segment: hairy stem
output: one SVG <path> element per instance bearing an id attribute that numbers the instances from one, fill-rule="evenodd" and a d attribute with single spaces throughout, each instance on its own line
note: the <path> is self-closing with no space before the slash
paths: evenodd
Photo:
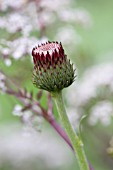
<path id="1" fill-rule="evenodd" d="M 73 148 L 76 153 L 76 157 L 78 161 L 80 169 L 81 170 L 89 170 L 89 168 L 87 160 L 84 152 L 83 145 L 83 144 L 81 140 L 74 131 L 70 123 L 66 113 L 62 97 L 62 92 L 60 91 L 61 92 L 52 93 L 52 96 L 55 101 L 59 114 L 60 114 L 61 120 L 64 126 L 65 130 L 66 131 L 69 138 L 72 144 Z"/>

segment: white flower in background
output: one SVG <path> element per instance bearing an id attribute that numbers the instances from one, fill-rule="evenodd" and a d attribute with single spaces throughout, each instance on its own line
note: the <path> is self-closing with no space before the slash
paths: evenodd
<path id="1" fill-rule="evenodd" d="M 33 130 L 30 135 L 25 135 L 23 129 L 18 129 L 17 131 L 14 125 L 11 129 L 11 125 L 9 125 L 8 128 L 8 133 L 6 133 L 7 131 L 3 128 L 1 128 L 3 132 L 0 132 L 0 147 L 1 145 L 0 154 L 0 167 L 4 168 L 4 165 L 6 170 L 9 170 L 9 166 L 8 167 L 8 169 L 5 165 L 7 165 L 5 164 L 10 165 L 11 169 L 23 169 L 27 170 L 36 169 L 45 170 L 45 168 L 49 170 L 58 169 L 62 169 L 62 165 L 63 167 L 65 164 L 65 169 L 68 170 L 70 165 L 71 165 L 74 158 L 73 154 L 71 152 L 67 147 L 63 145 L 65 144 L 62 139 L 61 141 L 60 138 L 52 131 L 46 129 L 48 128 L 44 128 L 43 133 L 35 132 L 33 134 Z"/>
<path id="2" fill-rule="evenodd" d="M 55 22 L 55 18 L 56 19 L 54 14 L 50 11 L 46 11 L 46 9 L 42 12 L 41 13 L 39 17 L 39 26 L 40 28 L 40 24 L 44 24 L 46 26 L 50 25 Z"/>
<path id="3" fill-rule="evenodd" d="M 90 28 L 92 25 L 92 20 L 90 14 L 88 13 L 89 12 L 84 9 L 76 9 L 75 12 L 74 16 L 75 14 L 75 22 L 86 28 Z"/>
<path id="4" fill-rule="evenodd" d="M 18 104 L 16 105 L 15 106 L 13 110 L 12 114 L 16 116 L 22 116 L 23 114 L 22 110 L 22 106 Z"/>
<path id="5" fill-rule="evenodd" d="M 56 12 L 60 11 L 57 9 L 61 8 L 61 9 L 65 7 L 65 6 L 69 4 L 70 0 L 64 1 L 66 0 L 61 1 L 59 0 L 55 0 L 54 2 L 54 4 L 52 0 L 45 1 L 47 0 L 42 0 L 38 2 L 34 1 L 20 0 L 18 0 L 18 4 L 15 0 L 3 0 L 5 1 L 1 1 L 0 4 L 1 9 L 7 10 L 8 7 L 11 7 L 15 9 L 17 8 L 20 10 L 15 10 L 9 13 L 2 17 L 0 17 L 0 26 L 1 28 L 5 28 L 9 33 L 14 33 L 19 30 L 25 35 L 26 34 L 24 33 L 29 34 L 34 28 L 38 30 L 40 29 L 40 24 L 43 23 L 41 24 L 47 25 L 52 23 L 55 21 L 56 15 L 54 12 L 54 11 Z M 6 8 L 2 7 L 5 6 L 6 6 Z M 33 10 L 33 13 L 30 12 Z M 44 10 L 39 10 L 42 9 Z M 41 21 L 40 19 L 41 17 Z M 23 5 L 24 4 L 26 5 Z M 29 33 L 26 33 L 27 32 Z"/>
<path id="6" fill-rule="evenodd" d="M 25 29 L 26 25 L 28 26 L 28 24 L 29 18 L 27 16 L 17 13 L 10 13 L 12 14 L 8 15 L 5 26 L 8 32 L 10 33 L 14 33 L 18 31 L 18 30 Z"/>
<path id="7" fill-rule="evenodd" d="M 37 42 L 37 39 L 33 37 L 21 37 L 17 39 L 16 38 L 13 42 L 12 40 L 10 47 L 12 47 L 12 55 L 15 60 L 17 60 L 25 55 L 30 53 L 31 48 L 33 45 L 33 44 Z"/>
<path id="8" fill-rule="evenodd" d="M 12 62 L 11 60 L 7 58 L 6 60 L 5 58 L 5 62 L 6 66 L 11 66 Z"/>
<path id="9" fill-rule="evenodd" d="M 0 27 L 1 29 L 5 29 L 8 32 L 12 34 L 17 32 L 20 31 L 23 35 L 24 36 L 26 35 L 27 37 L 34 28 L 33 26 L 37 24 L 36 19 L 33 19 L 30 15 L 26 15 L 28 14 L 24 12 L 16 13 L 18 12 L 13 12 L 10 14 L 5 15 L 7 16 L 0 17 Z M 37 28 L 38 30 L 38 27 Z"/>
<path id="10" fill-rule="evenodd" d="M 49 1 L 45 0 L 41 0 L 40 5 L 41 7 L 47 9 L 51 11 L 54 11 L 59 12 L 60 9 L 64 8 L 69 5 L 70 5 L 71 0 L 61 0 L 63 1 L 59 0 L 54 0 L 54 2 L 53 4 L 53 0 L 47 0 Z"/>
<path id="11" fill-rule="evenodd" d="M 65 9 L 61 11 L 59 11 L 58 16 L 59 14 L 59 18 L 63 21 L 67 22 L 67 23 L 71 22 L 74 23 L 79 24 L 84 27 L 86 27 L 86 28 L 91 26 L 92 25 L 92 21 L 90 16 L 88 12 L 84 9 L 80 9 L 76 8 L 78 9 L 74 8 L 76 9 L 68 8 L 66 9 Z"/>
<path id="12" fill-rule="evenodd" d="M 65 27 L 61 28 L 58 30 L 56 35 L 55 38 L 56 39 L 62 42 L 63 44 L 68 45 L 72 42 L 73 42 L 73 46 L 78 44 L 81 43 L 81 39 L 80 35 L 76 32 L 75 28 L 70 26 L 71 27 Z"/>
<path id="13" fill-rule="evenodd" d="M 112 92 L 113 92 L 113 88 L 112 90 L 113 84 L 113 63 L 105 63 L 107 64 L 102 64 L 95 66 L 93 66 L 93 67 L 86 70 L 81 80 L 78 82 L 76 87 L 73 86 L 73 88 L 76 88 L 76 95 L 74 96 L 78 96 L 77 99 L 78 106 L 79 105 L 84 105 L 88 102 L 89 102 L 90 99 L 96 97 L 97 95 L 97 89 L 98 91 L 99 87 L 103 87 L 104 85 L 104 87 L 108 86 L 109 90 Z M 72 92 L 73 94 L 73 90 L 72 88 Z"/>
<path id="14" fill-rule="evenodd" d="M 58 13 L 60 19 L 63 21 L 67 22 L 71 22 L 75 21 L 75 14 L 74 16 L 75 9 L 69 8 L 67 9 L 65 9 L 61 11 L 59 11 L 59 15 Z"/>
<path id="15" fill-rule="evenodd" d="M 26 126 L 25 126 L 27 131 L 29 131 L 29 128 L 32 128 L 36 130 L 40 130 L 41 132 L 42 123 L 43 119 L 42 116 L 38 116 L 34 114 L 29 110 L 31 109 L 23 110 L 23 107 L 21 105 L 17 104 L 18 105 L 15 105 L 13 110 L 12 113 L 15 117 L 16 116 L 21 117 L 21 119 L 24 123 Z M 33 104 L 32 109 L 35 113 L 35 109 L 37 113 L 37 110 L 39 115 L 41 115 L 42 112 L 39 106 L 34 105 Z"/>
<path id="16" fill-rule="evenodd" d="M 11 50 L 9 48 L 5 47 L 4 48 L 1 46 L 0 50 L 4 56 L 8 56 L 9 55 Z M 5 46 L 5 42 L 8 43 L 6 41 L 2 40 L 1 39 L 1 43 L 2 41 Z M 6 43 L 6 45 L 7 45 L 7 44 Z"/>
<path id="17" fill-rule="evenodd" d="M 95 125 L 99 120 L 103 125 L 109 125 L 111 122 L 111 117 L 113 114 L 113 104 L 112 100 L 113 92 L 113 63 L 102 63 L 104 64 L 97 65 L 90 68 L 86 70 L 81 79 L 76 83 L 72 85 L 69 89 L 69 92 L 67 89 L 67 98 L 69 106 L 77 110 L 78 115 L 81 116 L 81 114 L 87 113 L 89 116 L 89 121 L 91 125 Z"/>
<path id="18" fill-rule="evenodd" d="M 107 126 L 108 125 L 111 123 L 111 118 L 113 115 L 113 104 L 111 102 L 107 101 L 101 101 L 99 102 L 94 106 L 91 108 L 89 119 L 89 124 L 94 125 L 98 122 L 101 122 L 102 124 Z"/>
<path id="19" fill-rule="evenodd" d="M 25 0 L 16 0 L 18 1 L 14 0 L 0 0 L 0 10 L 2 11 L 6 11 L 9 7 L 12 8 L 19 8 L 23 5 L 25 5 L 23 4 L 27 1 Z"/>
<path id="20" fill-rule="evenodd" d="M 7 66 L 10 66 L 11 64 L 11 57 L 15 59 L 16 60 L 17 60 L 24 57 L 25 56 L 27 55 L 25 54 L 31 54 L 32 46 L 33 48 L 35 44 L 40 44 L 47 41 L 47 38 L 46 37 L 42 37 L 42 39 L 38 40 L 37 38 L 33 37 L 19 37 L 19 38 L 12 41 L 6 41 L 5 39 L 1 40 L 1 43 L 6 46 L 8 47 L 5 48 L 1 47 L 0 50 L 3 55 L 7 57 L 5 57 L 5 62 Z"/>
<path id="21" fill-rule="evenodd" d="M 47 39 L 46 37 L 41 37 L 43 38 L 38 40 L 37 38 L 33 37 L 21 37 L 15 40 L 11 43 L 12 50 L 15 50 L 11 52 L 13 53 L 12 54 L 13 58 L 18 60 L 18 59 L 22 57 L 26 54 L 31 54 L 32 47 L 36 44 L 40 44 L 48 40 Z"/>

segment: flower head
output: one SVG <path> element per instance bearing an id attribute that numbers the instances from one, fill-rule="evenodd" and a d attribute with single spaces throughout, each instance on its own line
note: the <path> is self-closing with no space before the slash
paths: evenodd
<path id="1" fill-rule="evenodd" d="M 34 62 L 34 67 L 33 82 L 35 85 L 37 87 L 41 89 L 48 90 L 46 91 L 52 92 L 59 91 L 66 87 L 67 87 L 73 83 L 75 77 L 74 75 L 73 64 L 70 63 L 70 60 L 68 60 L 66 54 L 65 56 L 64 50 L 61 43 L 55 42 L 47 42 L 44 44 L 38 45 L 37 47 L 33 48 L 32 53 L 33 58 Z"/>

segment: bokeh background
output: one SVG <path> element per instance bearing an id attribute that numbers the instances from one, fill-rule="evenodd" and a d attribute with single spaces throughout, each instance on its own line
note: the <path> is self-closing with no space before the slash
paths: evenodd
<path id="1" fill-rule="evenodd" d="M 13 82 L 12 87 L 16 84 L 20 88 L 25 88 L 29 91 L 33 91 L 34 95 L 37 93 L 37 89 L 31 83 L 33 66 L 31 54 L 32 47 L 37 44 L 48 40 L 53 41 L 61 41 L 68 56 L 75 65 L 77 77 L 72 86 L 64 90 L 64 98 L 69 118 L 73 126 L 80 134 L 84 143 L 86 154 L 93 166 L 95 170 L 113 170 L 113 0 L 94 0 L 40 0 L 0 0 L 0 71 L 4 72 L 9 82 Z M 0 149 L 0 170 L 17 170 L 24 169 L 29 170 L 34 169 L 42 170 L 47 169 L 58 170 L 79 169 L 73 154 L 70 149 L 54 130 L 49 126 L 47 122 L 39 118 L 34 128 L 21 122 L 20 114 L 26 114 L 26 118 L 32 113 L 20 113 L 19 110 L 22 106 L 18 99 L 5 93 L 5 86 L 2 81 L 1 73 L 0 75 Z M 47 93 L 44 91 L 41 101 L 42 107 L 47 108 Z M 58 114 L 54 105 L 54 113 L 57 120 L 59 121 Z M 83 119 L 82 119 L 84 115 L 87 116 Z"/>

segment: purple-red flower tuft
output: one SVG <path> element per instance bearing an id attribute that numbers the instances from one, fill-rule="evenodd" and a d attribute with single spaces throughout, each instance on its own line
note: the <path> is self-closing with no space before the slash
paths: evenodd
<path id="1" fill-rule="evenodd" d="M 38 44 L 38 47 L 33 48 L 32 53 L 33 58 L 35 66 L 38 63 L 47 64 L 51 64 L 52 66 L 56 64 L 57 64 L 58 60 L 59 61 L 63 62 L 64 58 L 65 58 L 64 51 L 61 44 L 62 43 L 58 44 L 58 42 L 46 42 L 46 44 L 42 44 L 40 47 Z"/>

